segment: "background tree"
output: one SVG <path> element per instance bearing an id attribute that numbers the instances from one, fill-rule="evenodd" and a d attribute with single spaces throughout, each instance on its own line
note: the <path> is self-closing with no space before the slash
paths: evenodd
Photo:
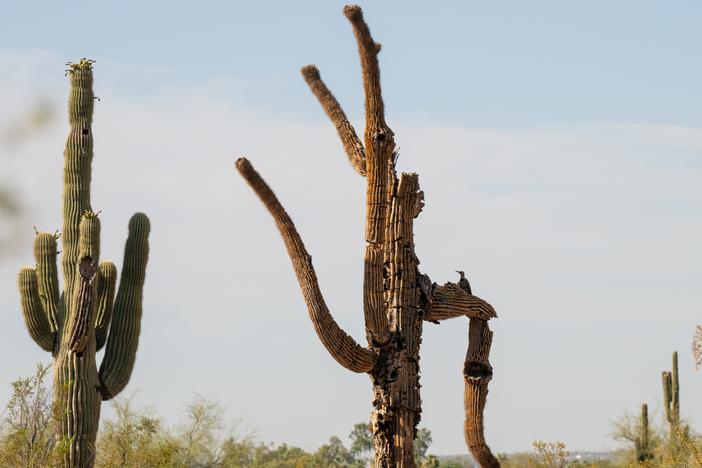
<path id="1" fill-rule="evenodd" d="M 96 463 L 97 467 L 110 468 L 170 467 L 175 465 L 180 447 L 179 441 L 175 438 L 170 436 L 164 428 L 159 417 L 147 411 L 138 411 L 134 409 L 131 398 L 113 400 L 113 406 L 116 415 L 115 419 L 105 421 L 98 437 Z"/>
<path id="2" fill-rule="evenodd" d="M 33 376 L 19 379 L 11 383 L 13 389 L 11 397 L 5 409 L 5 414 L 0 427 L 0 466 L 11 468 L 17 467 L 36 468 L 55 465 L 56 461 L 53 452 L 55 441 L 54 433 L 50 424 L 51 411 L 49 391 L 46 387 L 45 382 L 49 367 L 39 363 Z"/>
<path id="3" fill-rule="evenodd" d="M 424 320 L 433 322 L 461 316 L 470 317 L 470 342 L 464 370 L 465 382 L 466 442 L 483 466 L 500 466 L 483 439 L 483 411 L 492 370 L 488 358 L 492 336 L 486 321 L 496 316 L 494 309 L 485 301 L 473 295 L 469 283 L 461 274 L 461 282 L 437 285 L 419 271 L 419 261 L 414 251 L 413 222 L 423 208 L 424 193 L 420 191 L 417 173 L 396 173 L 397 154 L 392 130 L 386 123 L 380 83 L 380 73 L 377 56 L 381 47 L 373 40 L 359 5 L 346 5 L 344 13 L 351 23 L 358 44 L 365 92 L 366 128 L 362 142 L 337 101 L 320 77 L 319 70 L 313 65 L 303 67 L 302 75 L 335 126 L 352 167 L 367 180 L 363 306 L 368 347 L 361 346 L 334 321 L 321 293 L 311 259 L 291 219 L 271 189 L 245 158 L 238 159 L 236 167 L 272 215 L 283 238 L 304 296 L 314 328 L 326 349 L 339 364 L 353 372 L 370 374 L 373 386 L 373 411 L 371 415 L 375 462 L 378 467 L 412 467 L 416 465 L 414 445 L 421 415 L 421 403 L 419 377 L 419 350 Z"/>
<path id="4" fill-rule="evenodd" d="M 373 438 L 371 429 L 368 423 L 358 423 L 354 425 L 349 437 L 351 441 L 350 452 L 356 459 L 363 460 L 367 460 L 373 456 Z"/>

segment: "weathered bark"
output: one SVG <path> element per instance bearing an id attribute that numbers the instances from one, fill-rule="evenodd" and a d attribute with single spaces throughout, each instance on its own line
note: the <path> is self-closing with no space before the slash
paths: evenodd
<path id="1" fill-rule="evenodd" d="M 91 164 L 93 155 L 92 120 L 94 97 L 92 87 L 92 61 L 83 59 L 77 64 L 70 64 L 71 93 L 69 99 L 69 116 L 70 130 L 64 153 L 64 176 L 62 250 L 62 262 L 65 292 L 59 293 L 57 258 L 57 235 L 49 233 L 39 233 L 35 241 L 36 268 L 23 268 L 18 276 L 22 309 L 30 335 L 42 349 L 51 352 L 54 358 L 53 415 L 57 436 L 56 451 L 64 467 L 92 467 L 95 456 L 95 443 L 99 422 L 101 402 L 117 394 L 129 380 L 138 344 L 143 283 L 148 254 L 149 220 L 144 214 L 136 213 L 130 221 L 120 284 L 115 301 L 116 268 L 110 261 L 99 264 L 100 246 L 100 222 L 90 205 Z M 95 354 L 107 342 L 107 348 L 99 372 L 96 365 Z"/>
<path id="2" fill-rule="evenodd" d="M 464 366 L 464 383 L 465 387 L 464 398 L 465 413 L 466 417 L 464 427 L 466 442 L 475 459 L 484 467 L 500 467 L 499 463 L 492 453 L 484 438 L 484 432 L 483 413 L 488 392 L 488 385 L 493 376 L 492 367 L 489 362 L 489 354 L 492 341 L 492 334 L 486 321 L 476 318 L 471 318 L 469 326 L 469 343 Z"/>
<path id="3" fill-rule="evenodd" d="M 291 220 L 271 190 L 246 159 L 239 159 L 235 167 L 257 194 L 273 217 L 281 233 L 304 296 L 313 325 L 321 341 L 335 360 L 352 371 L 369 373 L 373 386 L 373 410 L 371 415 L 376 467 L 415 467 L 414 444 L 421 415 L 421 403 L 419 377 L 419 355 L 423 322 L 463 316 L 484 323 L 497 315 L 491 305 L 452 282 L 442 286 L 432 285 L 428 277 L 419 273 L 419 262 L 414 251 L 413 220 L 422 211 L 424 195 L 419 189 L 418 175 L 402 173 L 398 178 L 395 168 L 396 159 L 394 134 L 385 121 L 377 55 L 381 47 L 373 39 L 359 6 L 349 5 L 344 8 L 344 13 L 351 23 L 358 44 L 365 95 L 365 120 L 364 143 L 361 142 L 338 102 L 323 81 L 316 66 L 308 65 L 302 69 L 302 75 L 336 128 L 347 156 L 356 172 L 367 178 L 363 305 L 368 348 L 362 347 L 336 324 L 323 300 L 309 256 Z M 482 411 L 485 401 L 483 394 L 481 404 L 466 414 L 482 439 L 482 449 L 489 451 L 482 435 Z"/>

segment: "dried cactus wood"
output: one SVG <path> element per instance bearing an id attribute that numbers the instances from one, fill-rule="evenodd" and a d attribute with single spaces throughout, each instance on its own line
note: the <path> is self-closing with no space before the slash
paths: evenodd
<path id="1" fill-rule="evenodd" d="M 34 249 L 36 268 L 23 268 L 18 276 L 22 309 L 29 334 L 42 349 L 52 353 L 54 360 L 54 415 L 57 434 L 57 455 L 65 467 L 89 467 L 93 465 L 101 402 L 118 394 L 127 384 L 133 368 L 140 330 L 143 286 L 148 253 L 149 219 L 139 212 L 130 219 L 120 283 L 115 298 L 117 270 L 112 262 L 99 263 L 100 247 L 100 220 L 92 210 L 90 200 L 91 166 L 93 155 L 93 141 L 91 127 L 94 101 L 92 60 L 82 59 L 78 64 L 70 64 L 66 74 L 70 77 L 69 116 L 70 130 L 64 154 L 64 190 L 63 199 L 62 266 L 65 291 L 59 294 L 57 263 L 57 235 L 50 233 L 37 233 Z M 106 345 L 105 355 L 98 371 L 95 353 Z"/>
<path id="2" fill-rule="evenodd" d="M 302 68 L 302 75 L 335 126 L 352 167 L 367 180 L 363 305 L 368 346 L 361 346 L 335 322 L 320 291 L 311 259 L 292 221 L 273 192 L 247 159 L 241 157 L 236 164 L 237 169 L 271 213 L 283 238 L 306 303 L 315 330 L 326 349 L 339 364 L 354 372 L 370 374 L 373 386 L 373 410 L 371 419 L 374 441 L 376 467 L 415 467 L 414 442 L 421 413 L 419 374 L 419 353 L 423 320 L 437 321 L 464 315 L 472 320 L 469 353 L 485 370 L 491 341 L 484 342 L 483 335 L 491 335 L 486 321 L 496 316 L 494 309 L 485 301 L 472 294 L 466 280 L 441 286 L 432 283 L 428 276 L 420 274 L 414 248 L 413 221 L 424 207 L 417 174 L 403 173 L 398 176 L 395 170 L 396 154 L 393 133 L 385 121 L 377 55 L 381 47 L 372 38 L 360 7 L 353 5 L 344 7 L 344 13 L 351 22 L 360 54 L 365 96 L 366 126 L 362 142 L 335 98 L 321 79 L 318 69 L 313 64 Z M 499 466 L 484 441 L 482 417 L 489 376 L 469 374 L 470 385 L 479 385 L 479 393 L 470 391 L 470 398 L 479 402 L 466 410 L 471 430 L 470 445 L 485 466 Z M 479 330 L 474 343 L 473 330 Z"/>

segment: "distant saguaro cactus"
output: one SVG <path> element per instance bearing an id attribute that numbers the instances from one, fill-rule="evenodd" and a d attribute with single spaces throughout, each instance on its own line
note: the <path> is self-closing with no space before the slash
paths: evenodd
<path id="1" fill-rule="evenodd" d="M 670 443 L 674 444 L 677 439 L 677 433 L 680 422 L 679 382 L 678 373 L 678 356 L 677 352 L 673 352 L 672 359 L 672 372 L 662 371 L 663 403 L 666 419 L 669 424 Z"/>
<path id="2" fill-rule="evenodd" d="M 360 7 L 351 4 L 343 9 L 353 27 L 360 55 L 365 95 L 366 125 L 363 144 L 338 103 L 322 80 L 315 65 L 303 67 L 302 75 L 336 128 L 351 165 L 367 182 L 363 303 L 368 347 L 361 346 L 335 322 L 322 296 L 311 259 L 291 219 L 271 189 L 245 158 L 238 159 L 236 168 L 259 197 L 273 217 L 286 245 L 315 330 L 326 349 L 339 364 L 354 372 L 370 374 L 373 386 L 373 410 L 371 417 L 376 467 L 415 467 L 414 444 L 421 413 L 419 374 L 419 352 L 423 321 L 433 322 L 461 316 L 470 317 L 469 347 L 464 368 L 465 382 L 466 440 L 471 450 L 484 467 L 500 466 L 486 444 L 483 435 L 483 408 L 492 371 L 488 358 L 492 336 L 486 321 L 497 316 L 492 306 L 472 294 L 467 279 L 438 286 L 419 271 L 413 236 L 413 219 L 419 215 L 424 204 L 416 173 L 403 173 L 398 177 L 395 169 L 396 155 L 393 131 L 386 125 L 380 83 L 380 75 L 377 57 L 380 47 L 372 38 Z"/>
<path id="3" fill-rule="evenodd" d="M 78 64 L 69 64 L 67 72 L 71 83 L 68 109 L 70 128 L 64 155 L 63 227 L 62 234 L 62 266 L 65 291 L 60 295 L 57 268 L 57 235 L 50 233 L 38 233 L 34 245 L 36 268 L 23 268 L 18 276 L 23 315 L 30 335 L 41 348 L 52 353 L 54 382 L 54 415 L 57 433 L 57 450 L 64 467 L 89 467 L 93 465 L 101 402 L 117 395 L 127 384 L 133 368 L 140 330 L 143 286 L 148 253 L 149 221 L 145 214 L 137 213 L 130 219 L 120 283 L 115 297 L 117 269 L 112 262 L 98 263 L 100 252 L 100 219 L 92 210 L 90 200 L 91 166 L 93 155 L 92 116 L 94 106 L 92 60 L 82 59 Z M 106 344 L 106 351 L 98 372 L 94 354 Z"/>
<path id="4" fill-rule="evenodd" d="M 640 432 L 635 441 L 636 459 L 640 462 L 644 462 L 653 458 L 653 454 L 650 445 L 649 434 L 648 411 L 647 404 L 643 403 L 641 409 L 641 419 L 638 432 Z"/>

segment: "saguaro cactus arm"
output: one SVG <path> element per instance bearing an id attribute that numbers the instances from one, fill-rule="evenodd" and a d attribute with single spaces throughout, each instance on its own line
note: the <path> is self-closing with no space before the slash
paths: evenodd
<path id="1" fill-rule="evenodd" d="M 57 258 L 56 235 L 48 233 L 39 233 L 35 239 L 34 248 L 34 253 L 36 261 L 36 273 L 38 281 L 39 293 L 42 303 L 45 312 L 52 332 L 57 332 L 60 323 L 59 308 L 60 310 L 59 301 L 60 297 L 59 290 L 57 264 Z"/>
<path id="2" fill-rule="evenodd" d="M 52 352 L 55 339 L 55 332 L 52 332 L 48 319 L 41 302 L 36 272 L 33 268 L 25 268 L 20 271 L 18 281 L 21 303 L 25 324 L 32 339 L 45 351 Z"/>
<path id="3" fill-rule="evenodd" d="M 115 265 L 111 262 L 103 262 L 99 265 L 98 272 L 97 295 L 98 299 L 95 325 L 96 347 L 96 351 L 101 350 L 107 339 L 107 334 L 112 315 L 116 284 L 117 271 Z"/>
<path id="4" fill-rule="evenodd" d="M 468 293 L 455 283 L 447 283 L 441 286 L 434 287 L 431 293 L 431 300 L 428 302 L 425 314 L 425 320 L 432 321 L 438 321 L 463 316 L 485 320 L 498 317 L 495 311 L 490 304 L 477 296 Z"/>
<path id="5" fill-rule="evenodd" d="M 353 26 L 353 31 L 357 41 L 361 63 L 365 95 L 366 119 L 366 137 L 367 139 L 369 130 L 373 131 L 382 130 L 386 126 L 384 118 L 384 106 L 382 98 L 380 79 L 380 70 L 377 56 L 382 46 L 374 41 L 367 24 L 364 19 L 361 7 L 357 5 L 348 5 L 342 10 Z M 366 140 L 366 148 L 374 146 Z M 370 134 L 373 138 L 378 135 Z"/>
<path id="6" fill-rule="evenodd" d="M 325 347 L 335 360 L 345 368 L 358 373 L 371 371 L 377 359 L 376 353 L 359 345 L 355 340 L 342 329 L 338 325 L 331 315 L 320 290 L 310 255 L 306 251 L 304 244 L 291 219 L 273 192 L 247 159 L 241 158 L 236 161 L 236 167 L 241 175 L 261 200 L 273 218 L 282 236 L 305 300 L 310 318 L 317 334 Z"/>
<path id="7" fill-rule="evenodd" d="M 671 427 L 677 425 L 680 420 L 679 397 L 678 357 L 677 352 L 673 352 L 672 363 L 673 367 L 671 372 L 666 371 L 662 372 L 663 402 L 665 412 L 666 420 L 670 423 Z"/>
<path id="8" fill-rule="evenodd" d="M 385 121 L 384 108 L 380 80 L 380 71 L 377 57 L 380 47 L 373 39 L 360 7 L 356 5 L 346 5 L 343 11 L 351 23 L 358 47 L 362 71 L 365 101 L 365 123 L 364 140 L 366 151 L 366 174 L 367 179 L 365 236 L 367 242 L 364 261 L 364 312 L 369 341 L 372 345 L 381 346 L 389 340 L 387 315 L 384 307 L 383 288 L 383 247 L 391 186 L 389 178 L 391 161 L 395 150 L 394 134 Z"/>
<path id="9" fill-rule="evenodd" d="M 107 400 L 117 395 L 126 385 L 130 379 L 134 364 L 139 340 L 142 310 L 144 279 L 149 250 L 148 238 L 150 230 L 150 223 L 148 217 L 142 213 L 135 213 L 129 223 L 129 233 L 126 243 L 122 270 L 119 287 L 115 300 L 105 354 L 99 370 L 99 376 L 103 400 Z"/>
<path id="10" fill-rule="evenodd" d="M 321 78 L 318 68 L 314 65 L 309 65 L 302 68 L 301 72 L 309 87 L 336 128 L 350 163 L 355 170 L 362 176 L 366 176 L 366 159 L 365 150 L 355 130 L 349 121 L 339 103 L 325 84 Z"/>
<path id="11" fill-rule="evenodd" d="M 464 366 L 464 381 L 465 387 L 464 400 L 466 417 L 464 426 L 466 442 L 471 452 L 482 467 L 500 467 L 499 463 L 492 453 L 484 438 L 483 413 L 488 392 L 488 384 L 492 377 L 492 367 L 489 362 L 489 355 L 492 339 L 492 334 L 486 321 L 472 317 L 469 326 L 469 344 Z"/>

